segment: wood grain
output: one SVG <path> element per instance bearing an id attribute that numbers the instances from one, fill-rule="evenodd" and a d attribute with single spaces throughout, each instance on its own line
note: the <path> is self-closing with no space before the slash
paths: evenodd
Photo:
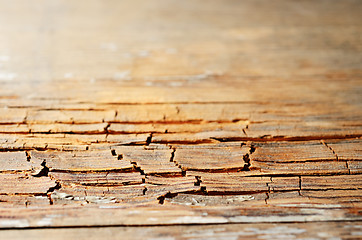
<path id="1" fill-rule="evenodd" d="M 357 0 L 336 1 L 289 0 L 261 1 L 212 0 L 208 1 L 142 0 L 38 1 L 0 1 L 0 239 L 96 239 L 100 238 L 149 239 L 361 239 L 362 107 L 362 40 L 362 4 Z"/>

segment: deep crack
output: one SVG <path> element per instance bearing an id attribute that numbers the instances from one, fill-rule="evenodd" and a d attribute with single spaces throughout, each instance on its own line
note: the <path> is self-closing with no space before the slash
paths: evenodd
<path id="1" fill-rule="evenodd" d="M 51 196 L 54 191 L 60 189 L 61 187 L 60 181 L 56 181 L 56 185 L 54 187 L 50 187 L 47 192 L 46 194 L 48 198 L 50 206 L 51 205 L 55 204 L 54 203 L 54 202 Z"/>
<path id="2" fill-rule="evenodd" d="M 49 169 L 46 165 L 46 160 L 42 160 L 44 161 L 41 164 L 41 166 L 43 167 L 37 174 L 31 175 L 34 177 L 48 177 Z"/>

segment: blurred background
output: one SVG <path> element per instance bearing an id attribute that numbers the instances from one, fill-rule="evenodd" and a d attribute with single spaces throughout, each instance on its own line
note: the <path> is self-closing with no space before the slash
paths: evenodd
<path id="1" fill-rule="evenodd" d="M 203 81 L 211 82 L 216 80 L 233 78 L 238 81 L 254 79 L 274 79 L 303 80 L 313 78 L 360 78 L 362 58 L 362 47 L 361 42 L 362 6 L 361 1 L 348 0 L 344 1 L 313 1 L 211 0 L 207 1 L 199 0 L 186 1 L 166 0 L 143 1 L 139 0 L 93 0 L 81 1 L 59 0 L 0 0 L 0 82 L 27 81 L 49 81 L 71 79 L 90 81 L 105 80 L 116 80 L 127 85 L 137 83 L 146 86 L 160 85 L 173 86 L 198 84 Z"/>

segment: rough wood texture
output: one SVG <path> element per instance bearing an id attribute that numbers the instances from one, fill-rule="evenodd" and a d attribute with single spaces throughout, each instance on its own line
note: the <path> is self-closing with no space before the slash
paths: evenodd
<path id="1" fill-rule="evenodd" d="M 148 239 L 360 239 L 362 223 L 362 157 L 361 153 L 362 131 L 362 2 L 357 0 L 332 1 L 310 0 L 247 1 L 157 0 L 153 1 L 133 0 L 46 1 L 0 0 L 0 239 L 74 239 L 97 239 L 101 238 Z"/>
<path id="2" fill-rule="evenodd" d="M 189 226 L 166 226 L 134 228 L 126 227 L 110 228 L 112 227 L 100 228 L 88 228 L 48 229 L 20 231 L 12 230 L 3 232 L 4 239 L 24 239 L 25 233 L 27 239 L 37 239 L 41 236 L 52 236 L 52 239 L 72 239 L 82 237 L 90 240 L 103 238 L 108 239 L 116 238 L 129 239 L 143 239 L 146 235 L 148 239 L 182 239 L 180 240 L 194 239 L 198 240 L 205 239 L 215 239 L 219 240 L 228 239 L 322 239 L 358 239 L 360 235 L 360 226 L 353 222 L 323 222 L 318 224 L 312 223 L 300 223 L 294 224 L 288 223 L 282 224 L 244 224 Z"/>

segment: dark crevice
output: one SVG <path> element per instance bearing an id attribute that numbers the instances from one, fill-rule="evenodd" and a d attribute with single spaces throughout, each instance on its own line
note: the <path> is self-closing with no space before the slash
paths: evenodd
<path id="1" fill-rule="evenodd" d="M 196 182 L 195 181 L 194 186 L 200 186 L 202 181 L 201 178 L 201 176 L 195 176 Z"/>
<path id="2" fill-rule="evenodd" d="M 47 192 L 46 194 L 48 198 L 50 206 L 51 205 L 53 205 L 54 204 L 53 200 L 51 196 L 52 192 L 61 188 L 61 185 L 59 181 L 56 181 L 56 185 L 54 187 L 50 187 Z"/>
<path id="3" fill-rule="evenodd" d="M 178 164 L 178 163 L 174 161 L 175 158 L 176 148 L 172 147 L 170 147 L 172 150 L 170 160 L 171 163 L 172 161 L 175 165 L 175 166 L 180 168 L 181 170 L 181 176 L 184 176 L 182 177 L 186 176 L 186 170 L 182 168 L 182 166 Z"/>
<path id="4" fill-rule="evenodd" d="M 171 153 L 170 162 L 174 162 L 175 152 L 176 152 L 176 148 L 173 148 Z"/>
<path id="5" fill-rule="evenodd" d="M 244 155 L 243 158 L 244 162 L 245 162 L 244 166 L 241 171 L 250 171 L 250 166 L 251 166 L 250 162 L 250 158 L 248 153 Z"/>
<path id="6" fill-rule="evenodd" d="M 242 131 L 247 138 L 248 136 L 247 131 L 249 126 L 250 125 L 246 125 L 245 128 L 242 129 Z"/>
<path id="7" fill-rule="evenodd" d="M 250 155 L 254 153 L 255 152 L 255 148 L 252 144 L 248 147 L 250 147 L 249 152 L 250 153 L 246 153 L 243 157 L 243 160 L 245 164 L 244 165 L 242 169 L 242 171 L 250 171 L 251 169 L 251 164 Z"/>
<path id="8" fill-rule="evenodd" d="M 164 205 L 165 196 L 160 196 L 156 199 L 160 202 L 158 203 L 162 205 L 163 203 Z"/>
<path id="9" fill-rule="evenodd" d="M 331 152 L 335 155 L 337 162 L 339 159 L 339 157 L 338 156 L 332 147 L 328 145 L 325 141 L 321 140 L 321 143 L 325 146 L 330 150 L 333 151 Z"/>
<path id="10" fill-rule="evenodd" d="M 245 136 L 249 136 L 248 135 L 245 128 L 243 128 L 242 131 L 245 135 Z"/>
<path id="11" fill-rule="evenodd" d="M 13 152 L 26 151 L 33 150 L 36 148 L 24 147 L 18 147 L 14 148 L 0 148 L 0 152 Z M 47 149 L 41 148 L 40 152 L 41 151 L 45 151 Z"/>
<path id="12" fill-rule="evenodd" d="M 112 149 L 111 152 L 112 156 L 117 156 L 117 154 L 115 150 L 116 149 Z"/>
<path id="13" fill-rule="evenodd" d="M 37 174 L 31 175 L 34 177 L 48 177 L 49 169 L 46 165 L 46 160 L 42 160 L 44 161 L 41 164 L 41 166 L 43 167 Z"/>
<path id="14" fill-rule="evenodd" d="M 265 201 L 266 204 L 268 204 L 269 194 L 269 192 L 265 192 L 266 196 Z"/>
<path id="15" fill-rule="evenodd" d="M 107 135 L 108 131 L 108 130 L 111 125 L 109 122 L 105 128 L 104 126 L 104 133 L 106 133 Z"/>
<path id="16" fill-rule="evenodd" d="M 131 162 L 131 164 L 132 164 L 134 169 L 139 172 L 140 172 L 141 175 L 145 175 L 144 170 L 142 170 L 140 166 L 138 166 L 136 162 Z"/>
<path id="17" fill-rule="evenodd" d="M 146 140 L 146 144 L 147 146 L 150 145 L 151 141 L 152 143 L 152 139 L 153 133 L 149 133 L 151 134 L 148 136 Z"/>
<path id="18" fill-rule="evenodd" d="M 348 161 L 346 161 L 346 166 L 348 170 L 349 174 L 351 174 L 351 171 L 348 164 Z"/>
<path id="19" fill-rule="evenodd" d="M 29 152 L 27 151 L 25 151 L 26 157 L 28 162 L 30 162 L 31 158 L 31 156 Z"/>
<path id="20" fill-rule="evenodd" d="M 169 192 L 164 195 L 158 197 L 157 200 L 159 200 L 159 204 L 162 204 L 160 205 L 164 204 L 165 197 L 166 198 L 172 198 L 178 195 L 178 193 L 173 193 Z"/>
<path id="21" fill-rule="evenodd" d="M 299 191 L 303 190 L 302 189 L 302 179 L 300 175 L 299 177 Z"/>
<path id="22" fill-rule="evenodd" d="M 255 152 L 256 148 L 254 145 L 250 145 L 250 152 L 249 150 L 250 154 L 253 154 Z"/>
<path id="23" fill-rule="evenodd" d="M 1 121 L 0 126 L 5 125 L 3 126 L 12 125 L 17 125 L 17 126 L 21 125 L 25 125 L 27 124 L 23 121 L 24 122 L 19 122 L 13 121 L 15 122 L 2 122 Z"/>
<path id="24" fill-rule="evenodd" d="M 265 203 L 268 204 L 269 195 L 271 191 L 271 189 L 268 182 L 267 184 L 266 182 L 266 185 L 268 189 L 266 193 Z M 270 179 L 272 183 L 272 176 Z"/>
<path id="25" fill-rule="evenodd" d="M 60 180 L 59 182 L 57 179 L 56 184 L 54 187 L 50 187 L 47 192 L 47 194 L 55 191 L 56 190 L 60 189 L 61 187 L 61 185 Z"/>

